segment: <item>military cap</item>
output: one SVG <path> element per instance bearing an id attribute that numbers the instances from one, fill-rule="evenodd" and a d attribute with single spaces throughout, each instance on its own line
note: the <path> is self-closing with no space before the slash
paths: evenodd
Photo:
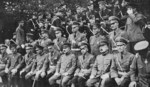
<path id="1" fill-rule="evenodd" d="M 63 13 L 61 12 L 57 12 L 55 15 L 59 17 L 62 17 L 63 15 Z"/>
<path id="2" fill-rule="evenodd" d="M 83 46 L 87 46 L 88 48 L 89 44 L 85 42 L 82 42 L 80 46 L 80 47 Z"/>
<path id="3" fill-rule="evenodd" d="M 122 42 L 126 44 L 128 44 L 129 41 L 126 39 L 122 37 L 117 37 L 115 40 L 115 42 Z"/>
<path id="4" fill-rule="evenodd" d="M 101 40 L 98 45 L 100 47 L 106 45 L 108 45 L 109 44 L 107 40 Z"/>
<path id="5" fill-rule="evenodd" d="M 14 32 L 13 35 L 16 35 L 16 32 Z"/>
<path id="6" fill-rule="evenodd" d="M 114 16 L 110 16 L 108 19 L 109 21 L 114 20 L 115 20 L 119 21 L 120 19 L 118 17 Z"/>
<path id="7" fill-rule="evenodd" d="M 139 51 L 146 49 L 149 45 L 149 42 L 145 40 L 143 41 L 137 42 L 134 47 L 134 50 Z"/>
<path id="8" fill-rule="evenodd" d="M 32 37 L 34 35 L 32 33 L 28 33 L 25 35 L 30 36 Z"/>
<path id="9" fill-rule="evenodd" d="M 37 45 L 36 48 L 37 49 L 43 50 L 44 47 L 40 46 L 42 45 Z"/>
<path id="10" fill-rule="evenodd" d="M 138 5 L 134 3 L 130 3 L 125 7 L 130 8 L 138 8 Z"/>
<path id="11" fill-rule="evenodd" d="M 106 2 L 104 1 L 99 1 L 98 4 L 106 5 Z"/>
<path id="12" fill-rule="evenodd" d="M 28 44 L 27 46 L 26 44 L 26 49 L 29 49 L 34 47 L 30 44 Z"/>
<path id="13" fill-rule="evenodd" d="M 0 44 L 2 45 L 0 47 L 2 48 L 6 48 L 8 47 L 4 44 Z"/>
<path id="14" fill-rule="evenodd" d="M 55 31 L 62 31 L 60 32 L 64 31 L 59 27 L 56 27 Z"/>
<path id="15" fill-rule="evenodd" d="M 45 29 L 40 32 L 43 33 L 48 34 L 49 33 L 47 29 L 46 31 Z"/>
<path id="16" fill-rule="evenodd" d="M 75 21 L 75 23 L 74 21 L 72 25 L 81 25 L 79 23 Z"/>
<path id="17" fill-rule="evenodd" d="M 71 47 L 71 44 L 66 42 L 66 43 L 63 44 L 63 47 Z"/>

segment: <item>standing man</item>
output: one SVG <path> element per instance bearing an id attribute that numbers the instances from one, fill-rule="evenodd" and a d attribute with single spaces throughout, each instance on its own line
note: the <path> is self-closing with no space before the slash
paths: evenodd
<path id="1" fill-rule="evenodd" d="M 129 74 L 130 75 L 129 73 L 130 69 L 130 64 L 131 66 L 134 56 L 134 55 L 128 52 L 126 48 L 127 48 L 128 41 L 122 37 L 117 37 L 119 38 L 115 38 L 117 39 L 115 40 L 118 52 L 113 54 L 115 55 L 114 56 L 112 60 L 111 71 L 111 75 L 112 81 L 115 81 L 119 87 L 128 87 L 128 86 L 130 82 L 130 78 Z"/>
<path id="2" fill-rule="evenodd" d="M 86 43 L 82 43 L 80 47 L 81 51 L 81 55 L 79 57 L 78 55 L 77 68 L 75 72 L 74 77 L 72 80 L 72 86 L 70 87 L 85 87 L 85 83 L 86 81 L 89 77 L 90 76 L 94 61 L 94 56 L 92 54 L 88 53 L 89 49 L 88 48 L 88 44 Z"/>
<path id="3" fill-rule="evenodd" d="M 72 78 L 76 68 L 76 59 L 75 55 L 71 53 L 71 44 L 69 43 L 64 43 L 63 50 L 64 54 L 61 55 L 59 61 L 58 61 L 55 73 L 50 79 L 49 77 L 49 82 L 51 86 L 54 86 L 56 84 L 56 80 L 60 79 L 61 78 L 60 86 L 61 85 L 63 87 L 67 87 L 68 81 L 72 79 L 70 78 Z"/>
<path id="4" fill-rule="evenodd" d="M 145 24 L 144 20 L 143 19 L 145 18 L 142 14 L 138 13 L 137 5 L 133 4 L 129 4 L 129 6 L 127 8 L 128 17 L 126 23 L 126 29 L 127 33 L 129 36 L 129 40 L 130 44 L 129 42 L 130 48 L 130 52 L 135 53 L 134 48 L 135 43 L 137 43 L 137 42 L 145 39 L 143 35 L 143 27 Z"/>
<path id="5" fill-rule="evenodd" d="M 92 70 L 90 77 L 86 83 L 87 87 L 93 87 L 95 86 L 98 81 L 99 83 L 99 87 L 102 86 L 100 87 L 105 87 L 106 80 L 110 77 L 109 73 L 111 64 L 111 61 L 113 57 L 113 55 L 109 53 L 109 45 L 107 41 L 104 40 L 100 42 L 98 48 L 99 46 L 99 50 L 101 54 L 100 54 L 97 56 L 94 64 Z"/>
<path id="6" fill-rule="evenodd" d="M 19 46 L 23 45 L 24 43 L 25 45 L 25 36 L 24 25 L 24 21 L 21 21 L 20 20 L 19 25 L 16 30 L 16 44 Z"/>
<path id="7" fill-rule="evenodd" d="M 150 68 L 149 70 L 150 64 L 150 58 L 149 60 L 150 56 L 150 52 L 149 54 L 148 49 L 149 44 L 148 41 L 141 41 L 137 43 L 136 43 L 134 47 L 134 48 L 138 53 L 137 52 L 136 56 L 133 61 L 130 67 L 131 77 L 131 82 L 129 86 L 130 87 L 150 87 Z"/>

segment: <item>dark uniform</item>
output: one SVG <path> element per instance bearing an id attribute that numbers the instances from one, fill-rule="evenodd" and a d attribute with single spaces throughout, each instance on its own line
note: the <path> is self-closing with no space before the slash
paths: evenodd
<path id="1" fill-rule="evenodd" d="M 137 43 L 134 47 L 137 52 L 138 50 L 138 52 L 135 57 L 133 61 L 133 62 L 130 67 L 131 77 L 131 81 L 132 81 L 130 85 L 129 87 L 135 87 L 132 83 L 134 82 L 136 83 L 136 87 L 145 87 L 150 87 L 150 71 L 149 69 L 150 65 L 150 61 L 149 56 L 150 58 L 150 52 L 146 52 L 149 50 L 147 48 L 149 44 L 147 41 L 141 41 Z"/>

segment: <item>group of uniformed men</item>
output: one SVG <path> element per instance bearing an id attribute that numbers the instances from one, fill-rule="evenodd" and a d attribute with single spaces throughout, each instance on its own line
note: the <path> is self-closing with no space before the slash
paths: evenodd
<path id="1" fill-rule="evenodd" d="M 119 28 L 120 24 L 119 18 L 115 16 L 108 16 L 105 6 L 104 2 L 100 4 L 101 13 L 99 21 L 104 19 L 103 15 L 107 16 L 110 26 L 112 30 L 111 32 L 106 31 L 101 24 L 96 22 L 92 22 L 92 19 L 97 20 L 95 17 L 91 17 L 92 11 L 87 12 L 87 17 L 89 14 L 89 20 L 91 24 L 89 27 L 92 28 L 91 32 L 93 35 L 88 40 L 88 33 L 82 33 L 79 31 L 81 23 L 75 21 L 71 25 L 71 34 L 69 30 L 65 30 L 69 35 L 67 37 L 63 35 L 64 29 L 60 28 L 60 24 L 59 20 L 55 21 L 57 23 L 52 23 L 55 29 L 50 29 L 49 32 L 41 27 L 41 31 L 40 34 L 33 32 L 36 30 L 30 29 L 30 33 L 26 33 L 26 37 L 24 37 L 25 31 L 23 30 L 24 22 L 20 21 L 13 38 L 10 44 L 10 40 L 5 40 L 5 44 L 0 44 L 0 74 L 2 81 L 4 87 L 150 87 L 150 71 L 149 69 L 150 65 L 150 61 L 149 57 L 150 55 L 148 45 L 149 47 L 149 42 L 145 40 L 141 28 L 143 21 L 143 15 L 139 14 L 134 7 L 130 6 L 127 9 L 128 16 L 127 19 L 126 26 L 124 30 Z M 37 26 L 33 23 L 35 22 L 34 18 L 30 20 L 33 27 Z M 35 40 L 34 36 L 38 36 L 41 38 Z M 101 33 L 103 32 L 108 34 Z M 90 9 L 90 4 L 89 9 Z M 103 14 L 102 13 L 107 13 Z"/>

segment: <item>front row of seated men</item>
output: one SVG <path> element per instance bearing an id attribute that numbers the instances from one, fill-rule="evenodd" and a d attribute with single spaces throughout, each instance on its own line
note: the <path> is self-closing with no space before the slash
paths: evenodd
<path id="1" fill-rule="evenodd" d="M 26 52 L 25 56 L 23 56 L 19 53 L 17 51 L 16 45 L 11 45 L 10 49 L 11 47 L 12 54 L 7 55 L 6 50 L 7 46 L 3 45 L 1 47 L 1 52 L 2 56 L 1 61 L 0 75 L 2 78 L 4 85 L 4 87 L 61 87 L 97 87 L 150 87 L 150 62 L 148 48 L 149 43 L 146 41 L 142 41 L 138 42 L 135 46 L 135 49 L 137 52 L 136 56 L 130 53 L 126 50 L 128 43 L 129 42 L 125 39 L 120 37 L 115 40 L 117 48 L 117 50 L 112 53 L 109 52 L 109 44 L 108 42 L 104 40 L 99 42 L 99 50 L 101 54 L 99 55 L 95 58 L 95 56 L 89 53 L 88 43 L 82 43 L 80 46 L 81 55 L 75 55 L 71 50 L 71 44 L 67 43 L 64 44 L 62 52 L 58 52 L 55 47 L 54 43 L 50 43 L 47 48 L 48 48 L 49 52 L 46 54 L 43 52 L 44 50 L 42 46 L 36 46 L 35 50 L 36 54 L 34 53 L 34 49 L 32 45 L 30 45 L 26 46 Z"/>

